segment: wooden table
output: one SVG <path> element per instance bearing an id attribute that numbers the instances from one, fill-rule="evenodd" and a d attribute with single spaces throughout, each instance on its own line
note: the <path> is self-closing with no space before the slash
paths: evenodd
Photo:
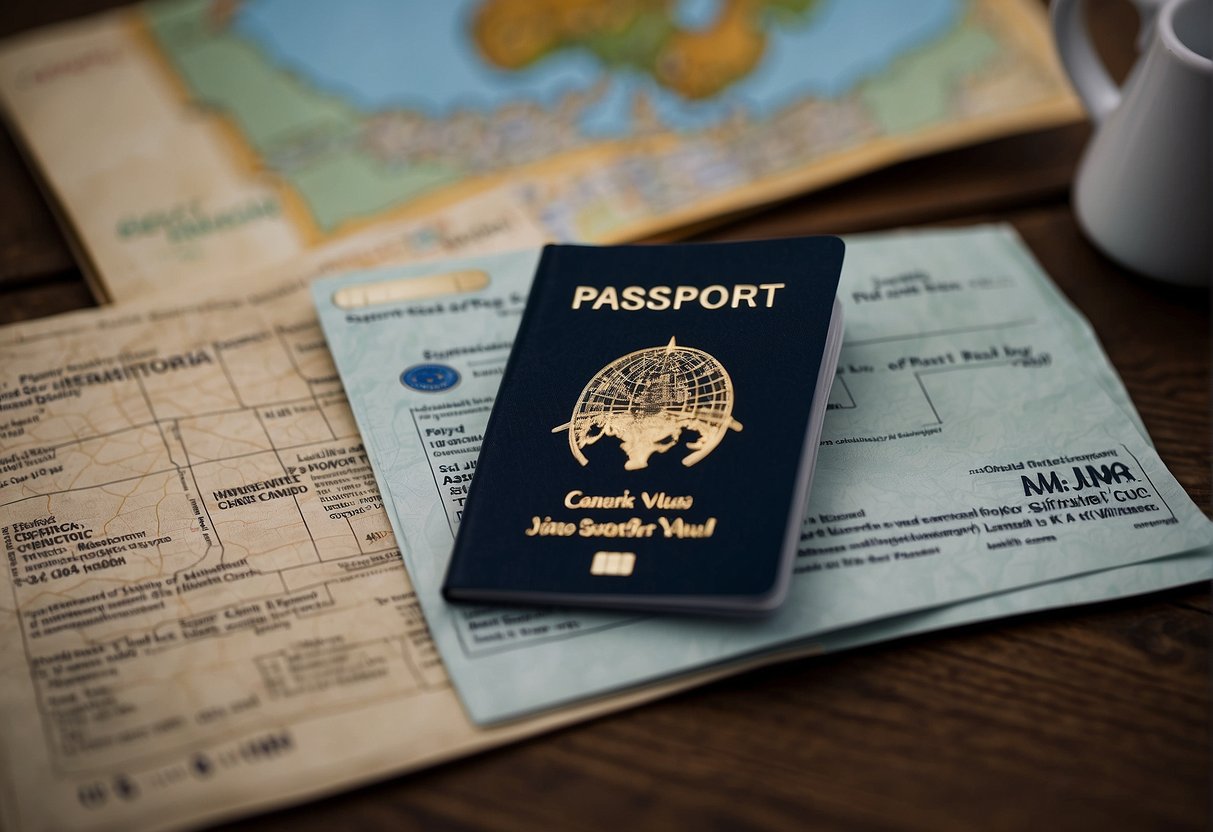
<path id="1" fill-rule="evenodd" d="M 1207 829 L 1210 806 L 1209 688 L 1210 598 L 1208 586 L 1195 586 L 1142 598 L 1027 616 L 774 667 L 493 752 L 290 810 L 237 822 L 230 829 L 594 829 L 1009 829 Z M 1048 272 L 1092 322 L 1169 467 L 1206 513 L 1211 507 L 1209 295 L 1173 290 L 1133 276 L 1102 257 L 1081 237 L 1068 202 L 1068 186 L 1089 129 L 1076 126 L 993 142 L 898 166 L 716 228 L 704 239 L 735 239 L 820 232 L 850 232 L 905 225 L 1008 221 L 1016 227 Z M 0 324 L 92 305 L 79 272 L 9 138 L 0 136 Z M 1097 40 L 1120 77 L 1132 62 L 1133 15 L 1126 2 L 1093 2 Z M 0 12 L 0 36 L 109 4 L 102 0 L 50 0 Z"/>

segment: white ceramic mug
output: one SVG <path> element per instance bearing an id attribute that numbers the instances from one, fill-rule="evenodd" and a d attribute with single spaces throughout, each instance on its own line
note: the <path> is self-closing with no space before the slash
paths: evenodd
<path id="1" fill-rule="evenodd" d="M 1079 222 L 1090 239 L 1111 258 L 1136 271 L 1169 282 L 1192 286 L 1208 284 L 1213 273 L 1213 136 L 1213 0 L 1136 0 L 1143 27 L 1139 45 L 1144 51 L 1121 88 L 1114 84 L 1092 47 L 1082 14 L 1082 0 L 1054 0 L 1051 11 L 1054 35 L 1064 65 L 1096 128 L 1080 163 L 1074 191 L 1074 205 Z"/>

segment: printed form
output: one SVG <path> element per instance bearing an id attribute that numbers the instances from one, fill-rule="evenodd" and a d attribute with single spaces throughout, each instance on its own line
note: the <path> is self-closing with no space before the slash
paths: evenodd
<path id="1" fill-rule="evenodd" d="M 1086 325 L 1042 274 L 1012 230 L 987 228 L 850 238 L 839 292 L 846 310 L 846 336 L 830 401 L 791 591 L 782 608 L 762 620 L 736 621 L 449 604 L 439 594 L 483 432 L 539 253 L 537 249 L 443 263 L 441 269 L 488 273 L 487 288 L 445 298 L 390 302 L 344 310 L 334 303 L 335 293 L 432 273 L 424 266 L 332 277 L 312 285 L 318 309 L 431 629 L 461 695 L 475 720 L 492 722 L 808 639 L 824 650 L 842 628 L 1194 550 L 1213 540 L 1213 528 L 1156 456 L 1115 373 Z M 587 509 L 565 500 L 568 511 L 552 520 L 596 528 L 629 522 L 639 509 Z M 409 387 L 400 371 L 428 365 L 461 382 L 441 389 Z M 514 429 L 546 431 L 568 417 L 561 409 Z M 744 379 L 734 379 L 738 408 L 744 403 Z M 889 638 L 905 623 L 878 629 Z M 980 600 L 967 614 L 983 617 Z"/>

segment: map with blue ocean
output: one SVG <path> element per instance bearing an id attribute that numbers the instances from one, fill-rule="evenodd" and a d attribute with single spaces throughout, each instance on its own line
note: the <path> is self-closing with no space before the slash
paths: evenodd
<path id="1" fill-rule="evenodd" d="M 1019 5 L 983 0 L 476 0 L 434 3 L 357 0 L 335 9 L 317 0 L 180 0 L 140 7 L 141 24 L 187 101 L 231 135 L 246 173 L 279 189 L 287 216 L 315 243 L 389 217 L 417 216 L 493 188 L 511 187 L 555 239 L 601 241 L 636 239 L 795 193 L 907 154 L 909 148 L 945 146 L 958 134 L 1007 129 L 1006 112 L 1057 106 L 1057 79 L 1014 29 Z"/>
<path id="2" fill-rule="evenodd" d="M 589 51 L 555 53 L 523 71 L 507 72 L 488 64 L 468 39 L 470 6 L 466 3 L 432 3 L 425 6 L 425 24 L 419 25 L 416 5 L 388 0 L 361 0 L 358 14 L 335 14 L 330 3 L 289 0 L 257 0 L 242 7 L 232 22 L 232 30 L 261 50 L 275 65 L 295 73 L 316 91 L 332 94 L 367 114 L 398 109 L 415 110 L 431 118 L 446 118 L 465 110 L 488 114 L 516 100 L 552 107 L 571 91 L 589 91 L 606 76 L 608 88 L 594 107 L 583 114 L 577 126 L 588 135 L 623 138 L 634 130 L 631 105 L 635 95 L 649 95 L 662 123 L 684 132 L 712 126 L 739 108 L 753 118 L 764 118 L 806 96 L 835 99 L 852 91 L 859 82 L 885 71 L 895 59 L 932 43 L 957 26 L 965 9 L 959 0 L 864 0 L 821 0 L 803 14 L 766 28 L 767 45 L 759 65 L 714 99 L 692 102 L 656 84 L 641 71 L 613 72 Z M 706 30 L 720 15 L 722 0 L 679 0 L 672 11 L 689 30 Z"/>

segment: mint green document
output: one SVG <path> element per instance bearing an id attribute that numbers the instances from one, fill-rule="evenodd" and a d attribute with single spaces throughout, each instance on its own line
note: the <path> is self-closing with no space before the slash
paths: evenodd
<path id="1" fill-rule="evenodd" d="M 474 720 L 491 722 L 761 652 L 794 647 L 831 650 L 1030 609 L 1096 600 L 1206 579 L 1213 528 L 1158 459 L 1119 380 L 1086 324 L 1053 287 L 1009 228 L 973 229 L 850 238 L 840 291 L 848 329 L 830 401 L 792 589 L 784 607 L 762 620 L 715 620 L 449 605 L 438 594 L 479 445 L 539 253 L 535 250 L 429 265 L 360 272 L 319 281 L 313 288 L 319 315 L 370 455 L 406 564 L 447 668 Z"/>

